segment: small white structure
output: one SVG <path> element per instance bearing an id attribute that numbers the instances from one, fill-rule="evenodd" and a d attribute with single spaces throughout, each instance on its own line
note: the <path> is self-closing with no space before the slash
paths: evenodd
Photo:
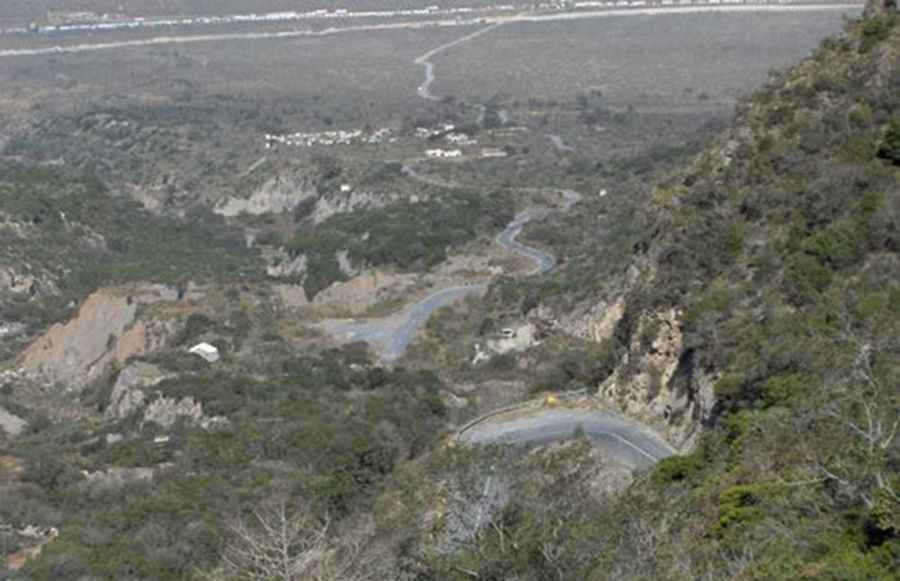
<path id="1" fill-rule="evenodd" d="M 508 156 L 507 152 L 501 149 L 495 148 L 482 148 L 482 158 L 504 158 Z"/>
<path id="2" fill-rule="evenodd" d="M 475 350 L 475 354 L 471 362 L 473 366 L 490 359 L 490 353 L 482 348 L 481 343 L 475 343 L 474 346 Z"/>
<path id="3" fill-rule="evenodd" d="M 352 186 L 349 184 L 342 184 L 340 187 L 340 191 L 343 193 L 348 193 L 352 191 Z"/>
<path id="4" fill-rule="evenodd" d="M 516 334 L 515 330 L 511 328 L 504 328 L 500 330 L 500 335 L 505 338 L 511 338 L 515 336 Z"/>
<path id="5" fill-rule="evenodd" d="M 457 158 L 462 157 L 462 151 L 458 149 L 449 150 L 439 149 L 430 149 L 425 152 L 427 157 L 432 159 L 439 158 Z"/>
<path id="6" fill-rule="evenodd" d="M 474 145 L 478 141 L 463 133 L 450 133 L 445 136 L 446 141 L 456 145 L 463 146 Z"/>
<path id="7" fill-rule="evenodd" d="M 218 349 L 214 346 L 208 343 L 200 343 L 189 349 L 189 353 L 199 356 L 210 363 L 214 363 L 220 360 L 221 357 Z"/>

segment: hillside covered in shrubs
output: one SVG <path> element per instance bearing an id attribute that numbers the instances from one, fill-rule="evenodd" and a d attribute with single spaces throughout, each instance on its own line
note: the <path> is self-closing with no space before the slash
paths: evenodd
<path id="1" fill-rule="evenodd" d="M 617 499 L 596 499 L 583 479 L 592 462 L 581 457 L 577 470 L 549 486 L 527 485 L 523 494 L 510 503 L 475 547 L 442 563 L 440 578 L 465 579 L 464 570 L 486 579 L 894 579 L 900 566 L 900 170 L 896 154 L 900 105 L 900 18 L 889 12 L 849 24 L 845 35 L 826 40 L 811 58 L 786 71 L 740 104 L 735 124 L 686 167 L 655 186 L 632 263 L 642 272 L 626 294 L 626 310 L 603 351 L 653 350 L 653 332 L 637 324 L 645 313 L 676 312 L 684 339 L 677 374 L 700 368 L 715 377 L 715 405 L 693 454 L 669 458 Z"/>
<path id="2" fill-rule="evenodd" d="M 489 308 L 527 314 L 553 302 L 556 309 L 613 288 L 622 296 L 622 314 L 605 340 L 559 356 L 563 380 L 591 392 L 614 376 L 624 389 L 641 370 L 635 362 L 657 353 L 653 314 L 672 313 L 663 323 L 679 328 L 675 388 L 699 370 L 714 380 L 710 408 L 689 448 L 620 485 L 609 484 L 606 460 L 582 439 L 508 460 L 505 450 L 467 450 L 444 437 L 456 422 L 445 369 L 382 368 L 360 343 L 333 348 L 308 328 L 302 354 L 279 333 L 291 322 L 269 303 L 248 250 L 223 222 L 165 224 L 108 195 L 90 177 L 56 189 L 56 172 L 5 167 L 0 190 L 4 221 L 14 222 L 47 252 L 78 266 L 51 280 L 157 280 L 179 284 L 177 273 L 192 270 L 232 284 L 222 308 L 188 318 L 175 347 L 145 358 L 159 375 L 147 387 L 147 401 L 202 403 L 202 413 L 182 413 L 164 428 L 141 409 L 118 418 L 107 413 L 117 369 L 66 401 L 84 413 L 67 422 L 34 417 L 20 437 L 0 440 L 0 523 L 40 523 L 57 528 L 38 556 L 27 561 L 13 579 L 275 579 L 449 581 L 779 579 L 891 580 L 900 566 L 900 16 L 881 12 L 848 24 L 845 34 L 827 40 L 809 59 L 773 76 L 768 85 L 740 102 L 734 123 L 685 165 L 645 191 L 601 276 L 564 265 L 546 280 L 500 280 L 488 293 Z M 334 255 L 344 248 L 358 262 L 412 269 L 439 264 L 456 244 L 498 231 L 513 215 L 513 202 L 502 195 L 486 201 L 467 191 L 452 199 L 333 217 L 318 230 L 298 228 L 285 243 L 292 256 L 307 254 L 316 275 L 306 280 L 311 296 L 344 276 Z M 482 502 L 457 484 L 470 481 L 480 492 L 486 467 L 503 475 L 511 493 L 471 536 L 451 546 L 435 522 L 447 522 L 448 505 Z M 202 339 L 230 346 L 215 366 L 184 354 L 184 346 Z M 30 550 L 12 530 L 0 528 L 0 545 L 7 554 Z M 21 264 L 43 260 L 9 244 L 0 257 Z M 608 235 L 585 227 L 564 237 L 573 246 Z M 24 298 L 0 313 L 17 322 Z M 60 234 L 77 228 L 82 245 L 67 244 Z M 510 354 L 505 363 L 525 374 L 531 372 Z M 12 399 L 13 389 L 0 384 L 0 404 Z M 37 192 L 26 204 L 17 193 L 27 186 Z M 137 223 L 153 245 L 136 244 Z M 667 387 L 651 372 L 651 391 Z"/>

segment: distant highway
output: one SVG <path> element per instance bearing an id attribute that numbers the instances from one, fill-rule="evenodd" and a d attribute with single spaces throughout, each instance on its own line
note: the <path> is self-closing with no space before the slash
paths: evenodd
<path id="1" fill-rule="evenodd" d="M 168 35 L 141 39 L 73 44 L 63 44 L 41 47 L 0 50 L 0 58 L 32 57 L 59 54 L 71 54 L 170 44 L 182 44 L 275 39 L 286 39 L 302 37 L 323 37 L 340 34 L 408 29 L 412 30 L 440 27 L 464 27 L 487 25 L 490 29 L 503 24 L 523 22 L 545 22 L 599 18 L 711 13 L 763 13 L 836 11 L 841 12 L 861 11 L 863 3 L 789 4 L 705 5 L 695 6 L 662 6 L 650 8 L 616 8 L 579 12 L 563 12 L 543 14 L 493 15 L 476 18 L 401 21 L 378 24 L 363 24 L 352 26 L 326 28 L 321 30 L 307 29 L 297 29 L 278 31 L 190 35 Z M 423 64 L 426 70 L 426 84 L 424 92 L 429 95 L 428 70 L 433 68 Z M 484 34 L 484 28 L 477 33 Z"/>

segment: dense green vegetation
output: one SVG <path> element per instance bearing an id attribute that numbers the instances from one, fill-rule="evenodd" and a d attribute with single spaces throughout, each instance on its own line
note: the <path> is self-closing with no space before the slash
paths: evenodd
<path id="1" fill-rule="evenodd" d="M 226 418 L 207 429 L 183 419 L 166 431 L 135 416 L 107 424 L 94 416 L 71 423 L 33 421 L 25 435 L 0 446 L 0 455 L 23 459 L 24 473 L 1 482 L 0 523 L 58 525 L 61 535 L 24 569 L 23 578 L 181 579 L 215 575 L 231 536 L 228 524 L 274 497 L 285 501 L 337 538 L 367 516 L 375 521 L 359 551 L 369 555 L 369 578 L 424 580 L 788 579 L 891 580 L 900 568 L 900 129 L 900 22 L 888 15 L 849 24 L 846 36 L 826 41 L 813 57 L 740 103 L 736 125 L 644 196 L 634 183 L 683 160 L 697 148 L 664 149 L 616 164 L 579 163 L 575 171 L 596 172 L 636 197 L 615 207 L 601 198 L 586 200 L 564 230 L 537 227 L 528 234 L 565 253 L 570 261 L 544 280 L 500 280 L 484 304 L 449 307 L 428 322 L 426 342 L 410 353 L 443 366 L 439 371 L 379 368 L 358 344 L 334 351 L 307 342 L 302 352 L 275 333 L 274 311 L 265 325 L 198 314 L 187 319 L 172 349 L 209 336 L 223 336 L 224 361 L 213 367 L 172 350 L 151 359 L 170 375 L 152 389 L 161 396 L 201 401 L 206 415 Z M 450 416 L 441 397 L 446 377 L 520 379 L 538 389 L 592 388 L 610 376 L 628 350 L 654 350 L 652 335 L 640 322 L 656 312 L 677 313 L 683 338 L 676 377 L 686 380 L 696 368 L 715 378 L 715 407 L 692 454 L 666 459 L 612 495 L 603 490 L 616 473 L 582 440 L 515 458 L 509 449 L 472 451 L 438 444 Z M 182 272 L 253 276 L 246 250 L 216 221 L 163 222 L 108 194 L 93 179 L 11 167 L 0 189 L 0 206 L 34 233 L 28 245 L 5 244 L 3 256 L 20 262 L 41 251 L 81 265 L 72 280 L 179 280 Z M 458 192 L 419 204 L 340 215 L 294 235 L 287 248 L 310 261 L 305 285 L 310 296 L 343 276 L 336 255 L 346 250 L 352 264 L 420 269 L 445 259 L 448 248 L 499 229 L 511 219 L 513 204 L 506 196 Z M 499 357 L 470 376 L 452 364 L 471 355 L 459 338 L 486 334 L 545 305 L 561 311 L 622 292 L 626 311 L 611 338 L 601 344 L 551 337 L 524 355 Z M 495 511 L 479 511 L 480 531 L 448 548 L 448 513 L 480 507 L 487 473 L 509 486 L 510 500 Z M 153 480 L 108 484 L 87 481 L 81 470 L 155 468 Z M 81 394 L 81 404 L 103 411 L 111 385 L 107 380 Z M 81 242 L 101 232 L 102 245 L 71 244 L 71 223 L 85 229 Z M 578 104 L 591 119 L 605 114 L 595 95 Z M 16 538 L 0 528 L 0 546 L 9 551 Z M 315 552 L 292 543 L 292 559 Z M 337 574 L 321 579 L 348 581 L 364 578 Z"/>
<path id="2" fill-rule="evenodd" d="M 310 501 L 318 514 L 341 518 L 368 511 L 381 483 L 397 461 L 417 456 L 430 445 L 446 413 L 437 394 L 441 382 L 431 373 L 373 368 L 364 352 L 353 348 L 283 361 L 280 372 L 265 380 L 208 369 L 166 381 L 157 388 L 166 396 L 190 395 L 204 402 L 206 414 L 225 416 L 229 422 L 207 430 L 182 421 L 165 444 L 153 445 L 153 437 L 162 432 L 151 423 L 139 429 L 133 437 L 108 445 L 104 435 L 139 425 L 132 418 L 95 432 L 50 426 L 19 441 L 10 451 L 27 459 L 23 484 L 4 490 L 0 521 L 16 523 L 55 522 L 63 515 L 61 535 L 27 571 L 29 578 L 119 578 L 182 579 L 216 565 L 227 519 L 278 493 Z M 152 481 L 121 485 L 86 482 L 78 470 L 97 470 L 107 466 L 156 466 L 157 474 Z"/>
<path id="3" fill-rule="evenodd" d="M 640 279 L 610 347 L 626 349 L 641 313 L 674 308 L 684 313 L 685 349 L 681 364 L 719 372 L 716 412 L 694 455 L 662 461 L 654 473 L 611 502 L 567 482 L 562 489 L 530 487 L 495 519 L 495 527 L 465 551 L 435 566 L 446 579 L 465 579 L 467 570 L 488 579 L 512 573 L 519 579 L 646 579 L 732 578 L 751 579 L 895 579 L 900 566 L 900 385 L 900 255 L 900 177 L 893 156 L 900 99 L 900 30 L 897 17 L 889 16 L 851 25 L 845 38 L 828 40 L 809 62 L 785 73 L 741 105 L 736 127 L 687 169 L 657 188 L 643 240 L 634 248 L 656 267 L 653 278 Z"/>
<path id="4" fill-rule="evenodd" d="M 7 228 L 0 222 L 0 260 L 22 274 L 34 273 L 39 281 L 45 278 L 58 287 L 59 293 L 44 293 L 37 287 L 30 293 L 0 302 L 0 319 L 25 322 L 37 326 L 59 317 L 60 309 L 73 300 L 77 301 L 99 286 L 134 281 L 151 281 L 178 285 L 191 281 L 234 279 L 253 280 L 261 275 L 253 252 L 247 249 L 241 236 L 209 212 L 197 211 L 184 219 L 163 218 L 149 213 L 133 200 L 113 194 L 91 174 L 78 174 L 64 169 L 33 167 L 3 162 L 0 166 L 0 218 L 14 225 Z M 34 295 L 43 300 L 45 294 L 50 298 L 35 303 Z"/>
<path id="5" fill-rule="evenodd" d="M 434 266 L 446 259 L 448 250 L 471 241 L 480 234 L 496 232 L 504 227 L 515 216 L 512 197 L 506 192 L 489 193 L 465 191 L 454 191 L 452 195 L 415 204 L 401 204 L 373 210 L 355 212 L 333 216 L 320 225 L 297 232 L 286 246 L 292 255 L 306 254 L 308 261 L 308 273 L 303 283 L 310 298 L 333 282 L 346 279 L 337 260 L 337 252 L 346 251 L 352 264 L 373 266 L 394 265 L 404 270 L 419 270 Z"/>

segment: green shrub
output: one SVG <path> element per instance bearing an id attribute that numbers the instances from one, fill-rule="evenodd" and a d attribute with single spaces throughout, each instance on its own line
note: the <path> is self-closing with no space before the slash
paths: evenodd
<path id="1" fill-rule="evenodd" d="M 809 379 L 799 374 L 790 374 L 772 377 L 765 382 L 763 393 L 765 401 L 770 405 L 783 404 L 797 398 L 807 394 L 809 387 Z"/>
<path id="2" fill-rule="evenodd" d="M 52 491 L 64 488 L 79 480 L 79 476 L 75 469 L 60 458 L 49 457 L 32 458 L 28 460 L 25 467 L 24 480 L 35 484 L 47 490 Z"/>
<path id="3" fill-rule="evenodd" d="M 885 133 L 883 141 L 878 150 L 878 156 L 883 159 L 890 161 L 895 165 L 900 165 L 900 118 L 895 116 L 892 120 Z"/>
<path id="4" fill-rule="evenodd" d="M 307 274 L 303 285 L 310 298 L 334 282 L 345 279 L 336 257 L 338 252 L 346 250 L 352 263 L 376 266 L 391 264 L 405 270 L 419 270 L 432 267 L 446 259 L 448 250 L 473 239 L 480 234 L 497 231 L 513 219 L 513 203 L 509 194 L 497 192 L 488 194 L 462 191 L 445 200 L 434 200 L 412 205 L 400 204 L 378 209 L 360 211 L 334 216 L 315 227 L 307 226 L 296 232 L 286 247 L 293 257 L 304 253 L 307 258 Z"/>
<path id="5" fill-rule="evenodd" d="M 842 221 L 834 224 L 803 241 L 801 248 L 807 253 L 818 258 L 823 263 L 836 270 L 844 268 L 858 263 L 865 251 L 864 240 L 860 229 Z"/>
<path id="6" fill-rule="evenodd" d="M 832 272 L 816 258 L 804 253 L 795 253 L 788 258 L 787 266 L 784 279 L 784 291 L 791 302 L 797 305 L 807 304 L 814 301 L 817 296 L 828 287 L 832 279 Z"/>
<path id="7" fill-rule="evenodd" d="M 697 474 L 703 467 L 703 462 L 701 457 L 696 454 L 682 456 L 673 456 L 664 459 L 657 464 L 654 470 L 652 477 L 655 483 L 662 485 L 671 482 L 686 480 Z"/>
<path id="8" fill-rule="evenodd" d="M 764 516 L 764 512 L 760 504 L 766 499 L 771 498 L 780 493 L 782 489 L 779 485 L 771 483 L 752 483 L 754 484 L 736 485 L 726 489 L 719 495 L 719 518 L 713 527 L 714 532 L 722 534 L 731 529 L 739 528 L 751 525 L 757 522 Z"/>
<path id="9" fill-rule="evenodd" d="M 867 53 L 880 43 L 887 39 L 896 25 L 898 20 L 896 15 L 890 14 L 882 16 L 869 18 L 864 19 L 861 23 L 860 33 L 861 37 L 860 42 L 859 49 L 861 53 Z"/>

